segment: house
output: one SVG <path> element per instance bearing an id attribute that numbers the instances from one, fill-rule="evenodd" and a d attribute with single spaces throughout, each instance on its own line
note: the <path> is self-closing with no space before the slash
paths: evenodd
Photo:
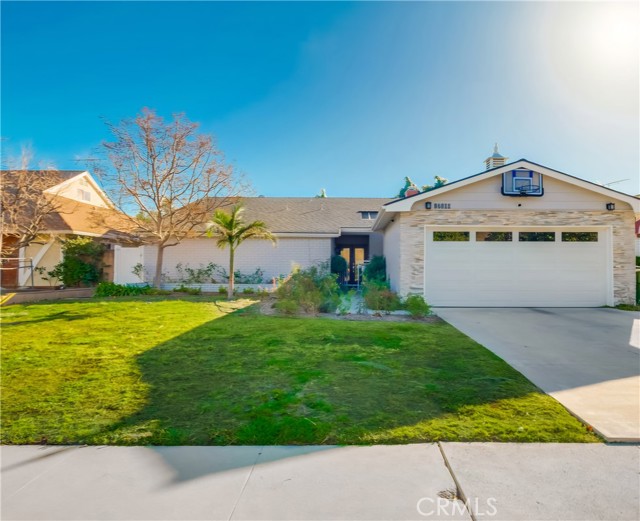
<path id="1" fill-rule="evenodd" d="M 107 244 L 110 249 L 105 256 L 107 267 L 107 278 L 111 277 L 109 269 L 113 263 L 112 245 L 127 239 L 128 235 L 125 231 L 126 224 L 120 213 L 115 210 L 112 203 L 88 171 L 78 171 L 41 170 L 43 171 L 27 171 L 47 199 L 51 202 L 39 228 L 38 236 L 30 244 L 8 254 L 11 244 L 16 244 L 19 232 L 10 219 L 5 218 L 3 232 L 3 247 L 5 254 L 3 258 L 0 283 L 4 289 L 26 286 L 50 286 L 50 281 L 46 280 L 46 270 L 50 270 L 62 260 L 61 239 L 76 236 L 86 236 L 95 238 Z M 3 189 L 10 190 L 17 184 L 18 171 L 2 171 Z M 28 210 L 21 214 L 14 214 L 13 218 L 29 220 L 33 213 Z M 115 227 L 106 223 L 118 223 Z"/>
<path id="2" fill-rule="evenodd" d="M 263 220 L 278 240 L 274 246 L 267 240 L 249 240 L 239 245 L 235 268 L 246 275 L 260 268 L 265 282 L 288 274 L 297 266 L 303 268 L 327 261 L 335 254 L 344 256 L 349 266 L 348 282 L 356 284 L 358 275 L 357 266 L 374 255 L 382 255 L 383 234 L 371 229 L 381 206 L 391 200 L 387 198 L 308 198 L 246 197 L 242 199 L 245 221 Z M 213 239 L 202 236 L 197 238 L 185 239 L 180 244 L 164 249 L 163 271 L 166 280 L 179 280 L 180 269 L 201 267 L 213 263 L 224 268 L 228 266 L 228 251 L 219 249 Z M 140 278 L 132 273 L 133 267 L 142 263 L 149 281 L 149 275 L 155 272 L 156 248 L 153 244 L 134 248 L 116 246 L 115 281 L 121 283 L 140 282 Z M 229 208 L 239 200 L 224 200 L 221 209 Z M 213 200 L 210 207 L 219 206 Z M 201 232 L 206 230 L 204 223 Z"/>
<path id="3" fill-rule="evenodd" d="M 523 159 L 509 163 L 496 152 L 487 161 L 485 171 L 426 192 L 385 203 L 372 229 L 385 235 L 383 245 L 391 287 L 401 294 L 418 293 L 434 306 L 514 307 L 586 307 L 635 302 L 634 222 L 640 210 L 639 199 Z"/>

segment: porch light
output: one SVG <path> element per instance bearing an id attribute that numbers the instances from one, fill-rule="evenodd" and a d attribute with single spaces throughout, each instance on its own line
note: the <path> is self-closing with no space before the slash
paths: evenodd
<path id="1" fill-rule="evenodd" d="M 608 211 L 612 211 L 615 210 L 615 204 L 610 202 L 606 204 L 606 208 Z"/>

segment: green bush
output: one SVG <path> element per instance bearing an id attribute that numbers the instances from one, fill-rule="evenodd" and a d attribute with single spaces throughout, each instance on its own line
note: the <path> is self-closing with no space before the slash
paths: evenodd
<path id="1" fill-rule="evenodd" d="M 173 289 L 173 292 L 177 292 L 184 293 L 191 295 L 199 295 L 202 293 L 201 288 L 194 288 L 188 287 L 183 284 Z"/>
<path id="2" fill-rule="evenodd" d="M 244 288 L 242 292 L 244 294 L 249 294 L 251 295 L 255 293 L 255 290 L 252 288 Z"/>
<path id="3" fill-rule="evenodd" d="M 123 285 L 110 282 L 100 282 L 96 288 L 94 297 L 124 296 L 133 296 L 149 294 L 152 288 L 147 285 L 142 286 L 140 285 Z"/>
<path id="4" fill-rule="evenodd" d="M 300 312 L 300 307 L 297 302 L 292 299 L 280 299 L 275 305 L 276 309 L 281 313 L 288 315 L 294 315 Z"/>
<path id="5" fill-rule="evenodd" d="M 364 274 L 365 279 L 369 281 L 377 281 L 384 282 L 386 279 L 386 261 L 384 256 L 373 256 L 365 267 Z"/>
<path id="6" fill-rule="evenodd" d="M 277 298 L 281 301 L 292 301 L 297 305 L 298 309 L 308 313 L 327 312 L 334 312 L 340 303 L 339 287 L 336 281 L 337 275 L 329 273 L 327 262 L 323 264 L 294 272 L 288 280 L 279 286 L 276 293 Z M 285 308 L 292 306 L 285 304 Z"/>
<path id="7" fill-rule="evenodd" d="M 221 285 L 218 289 L 218 293 L 222 295 L 226 295 L 227 293 L 227 287 Z"/>
<path id="8" fill-rule="evenodd" d="M 51 272 L 51 276 L 62 281 L 65 286 L 73 287 L 82 286 L 91 286 L 97 284 L 101 280 L 103 273 L 103 257 L 106 247 L 102 244 L 98 243 L 87 237 L 78 237 L 62 241 L 63 260 L 55 266 Z"/>
<path id="9" fill-rule="evenodd" d="M 331 257 L 330 264 L 330 272 L 337 275 L 337 279 L 340 283 L 344 283 L 348 269 L 348 265 L 346 259 L 339 255 L 335 255 Z"/>
<path id="10" fill-rule="evenodd" d="M 366 280 L 363 286 L 363 296 L 365 304 L 368 309 L 379 311 L 383 311 L 387 313 L 400 309 L 402 305 L 400 298 L 395 292 L 390 289 L 388 283 L 375 280 Z"/>
<path id="11" fill-rule="evenodd" d="M 424 298 L 420 295 L 412 294 L 408 295 L 404 303 L 404 307 L 410 314 L 412 318 L 423 318 L 430 314 L 431 309 L 429 305 L 425 302 Z"/>

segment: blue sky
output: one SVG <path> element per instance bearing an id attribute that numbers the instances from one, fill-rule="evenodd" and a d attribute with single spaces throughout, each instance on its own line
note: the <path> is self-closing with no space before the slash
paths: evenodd
<path id="1" fill-rule="evenodd" d="M 181 111 L 215 136 L 226 155 L 253 183 L 257 195 L 310 196 L 325 188 L 330 196 L 391 196 L 398 192 L 405 175 L 424 185 L 437 174 L 453 180 L 479 172 L 495 141 L 510 159 L 525 158 L 592 181 L 607 183 L 629 178 L 610 187 L 630 193 L 639 194 L 639 8 L 637 3 L 513 2 L 339 3 L 107 2 L 2 2 L 2 134 L 4 159 L 29 142 L 40 159 L 51 161 L 59 168 L 86 168 L 77 158 L 91 157 L 100 141 L 109 137 L 101 117 L 115 122 L 150 106 L 166 117 Z"/>

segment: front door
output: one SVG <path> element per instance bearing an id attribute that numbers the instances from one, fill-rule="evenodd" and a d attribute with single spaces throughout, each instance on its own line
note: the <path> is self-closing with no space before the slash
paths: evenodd
<path id="1" fill-rule="evenodd" d="M 364 247 L 352 246 L 341 247 L 340 254 L 346 261 L 348 266 L 346 277 L 346 283 L 350 285 L 356 285 L 360 283 L 359 279 L 358 266 L 363 264 L 366 257 L 366 251 Z"/>

